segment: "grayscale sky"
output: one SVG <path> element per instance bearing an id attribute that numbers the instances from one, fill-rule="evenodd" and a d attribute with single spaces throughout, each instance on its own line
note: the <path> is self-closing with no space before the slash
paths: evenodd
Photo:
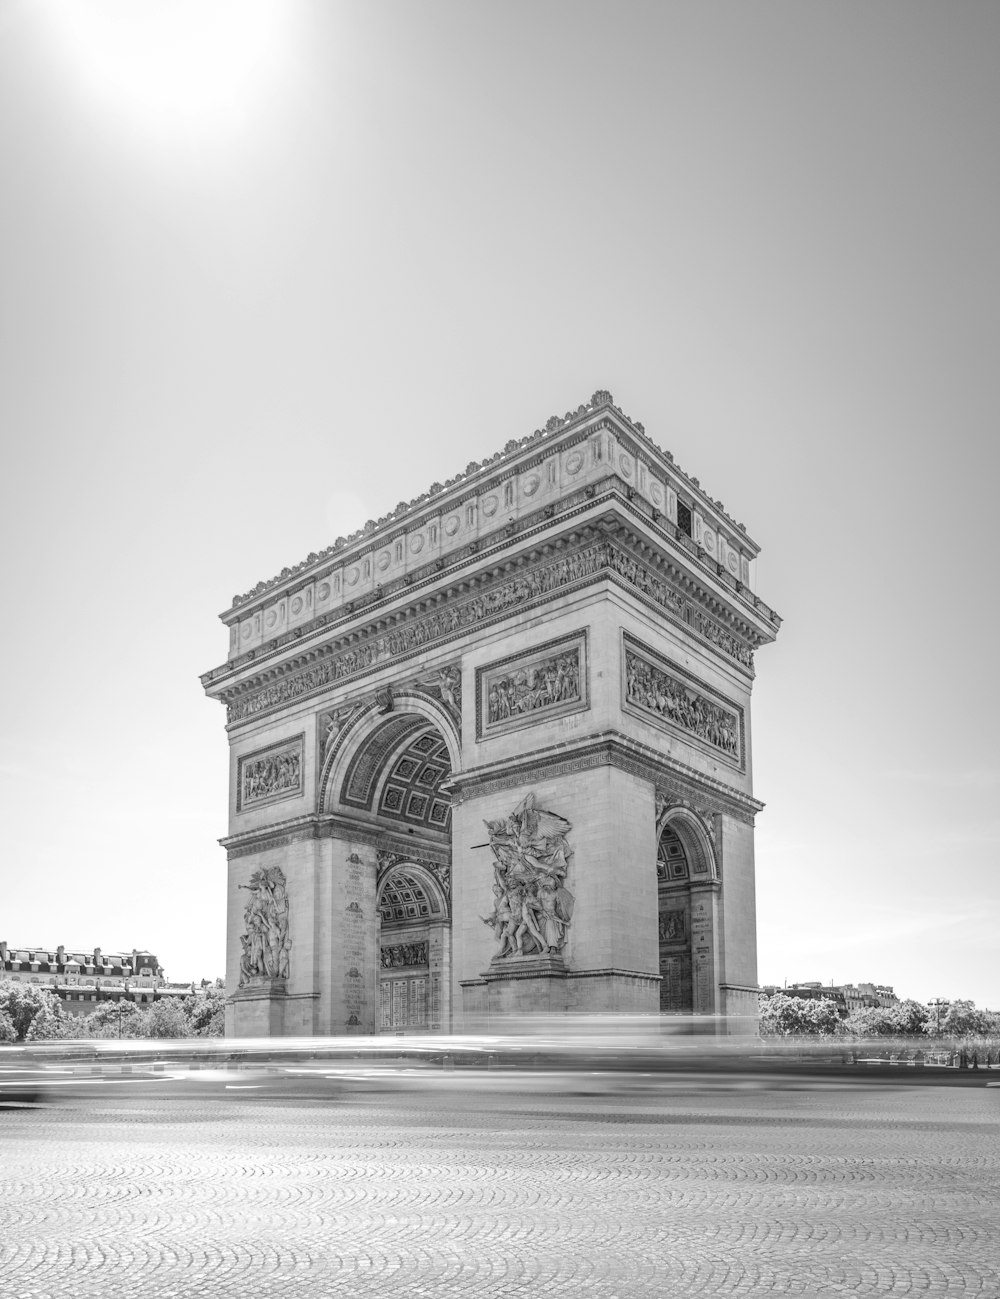
<path id="1" fill-rule="evenodd" d="M 204 698 L 197 675 L 225 659 L 228 638 L 216 615 L 239 593 L 606 388 L 760 541 L 759 593 L 786 618 L 778 643 L 758 653 L 754 729 L 761 980 L 882 981 L 916 998 L 965 996 L 999 1009 L 1000 738 L 995 694 L 1000 260 L 1000 6 L 994 3 L 775 3 L 398 0 L 0 0 L 0 398 L 4 580 L 2 747 L 3 938 L 15 943 L 151 947 L 174 979 L 223 973 L 227 751 L 222 708 Z"/>

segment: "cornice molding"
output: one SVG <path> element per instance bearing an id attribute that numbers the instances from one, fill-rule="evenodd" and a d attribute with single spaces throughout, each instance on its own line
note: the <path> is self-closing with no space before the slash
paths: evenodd
<path id="1" fill-rule="evenodd" d="M 661 616 L 665 616 L 725 659 L 733 669 L 753 680 L 752 647 L 763 640 L 760 630 L 738 621 L 729 611 L 719 609 L 712 596 L 653 549 L 647 541 L 613 521 L 552 540 L 530 552 L 509 559 L 505 565 L 471 575 L 426 601 L 313 647 L 305 653 L 272 663 L 265 671 L 238 680 L 234 671 L 228 684 L 215 686 L 211 692 L 227 704 L 229 729 L 273 713 L 292 702 L 317 696 L 340 684 L 362 680 L 391 664 L 445 648 L 461 637 L 599 581 L 609 580 Z M 729 627 L 721 622 L 728 612 Z"/>
<path id="2" fill-rule="evenodd" d="M 291 583 L 319 578 L 336 564 L 353 561 L 397 538 L 406 527 L 419 526 L 423 518 L 463 503 L 516 473 L 530 469 L 555 451 L 606 427 L 634 442 L 629 452 L 644 465 L 683 486 L 698 504 L 725 520 L 751 555 L 759 549 L 746 532 L 745 526 L 729 517 L 722 504 L 704 492 L 698 479 L 689 475 L 647 434 L 643 425 L 624 414 L 607 390 L 597 390 L 588 403 L 561 417 L 551 416 L 546 425 L 529 436 L 509 441 L 503 449 L 482 462 L 471 462 L 464 471 L 443 484 L 437 483 L 409 502 L 400 502 L 391 513 L 369 522 L 348 537 L 339 537 L 332 545 L 233 598 L 232 610 L 246 611 L 259 598 L 269 598 Z M 221 615 L 225 621 L 232 612 Z"/>
<path id="3" fill-rule="evenodd" d="M 637 970 L 615 967 L 598 968 L 566 971 L 566 978 L 571 979 L 602 978 L 627 978 L 655 984 L 661 983 L 663 978 L 660 974 Z"/>
<path id="4" fill-rule="evenodd" d="M 215 683 L 236 675 L 251 663 L 262 664 L 279 656 L 289 646 L 318 640 L 333 627 L 348 627 L 362 615 L 385 611 L 390 618 L 398 615 L 391 607 L 401 594 L 427 595 L 452 581 L 473 562 L 480 566 L 509 552 L 515 537 L 522 545 L 552 528 L 554 520 L 561 526 L 585 512 L 591 513 L 590 526 L 597 526 L 602 507 L 613 506 L 649 530 L 668 548 L 657 556 L 669 564 L 678 581 L 693 583 L 705 605 L 725 620 L 740 622 L 740 612 L 750 621 L 743 624 L 748 634 L 752 623 L 758 624 L 750 643 L 757 645 L 775 638 L 782 619 L 712 557 L 613 473 L 599 483 L 584 487 L 506 525 L 491 540 L 475 540 L 445 558 L 439 558 L 421 568 L 305 622 L 201 675 L 202 686 L 211 692 Z M 682 554 L 691 570 L 680 566 Z"/>
<path id="5" fill-rule="evenodd" d="M 431 842 L 414 834 L 394 832 L 380 825 L 335 813 L 326 813 L 301 817 L 238 833 L 217 840 L 226 851 L 229 860 L 262 853 L 298 842 L 338 839 L 362 844 L 372 851 L 394 852 L 402 856 L 416 854 L 418 860 L 448 867 L 451 861 L 450 844 Z"/>

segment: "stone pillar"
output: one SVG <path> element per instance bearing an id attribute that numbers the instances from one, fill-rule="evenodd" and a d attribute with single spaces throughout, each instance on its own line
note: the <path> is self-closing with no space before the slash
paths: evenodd
<path id="1" fill-rule="evenodd" d="M 720 1010 L 717 973 L 719 964 L 717 903 L 720 885 L 715 880 L 702 883 L 692 883 L 690 891 L 691 952 L 692 960 L 692 1008 L 695 1014 L 716 1014 Z"/>
<path id="2" fill-rule="evenodd" d="M 504 1014 L 586 1012 L 656 1012 L 658 1005 L 657 887 L 654 791 L 651 783 L 604 763 L 509 787 L 471 791 L 453 812 L 454 970 L 456 1025 L 468 1030 L 494 1023 Z M 573 896 L 572 916 L 562 946 L 555 952 L 499 955 L 497 936 L 483 920 L 494 910 L 495 857 L 484 821 L 499 822 L 514 815 L 528 795 L 533 795 L 535 808 L 569 822 L 565 838 L 572 853 L 564 886 Z M 531 846 L 524 855 L 530 875 Z"/>
<path id="3" fill-rule="evenodd" d="M 227 983 L 226 1035 L 239 1037 L 310 1035 L 316 1031 L 316 1010 L 318 994 L 315 972 L 314 896 L 316 885 L 316 842 L 310 839 L 276 842 L 257 851 L 236 855 L 229 861 Z M 251 886 L 255 877 L 276 870 L 281 872 L 287 910 L 287 977 L 267 976 L 258 970 L 248 976 L 242 971 L 243 935 L 248 933 L 247 907 L 254 894 Z"/>
<path id="4" fill-rule="evenodd" d="M 344 1016 L 342 1031 L 348 1034 L 371 1034 L 377 1031 L 379 946 L 379 918 L 376 905 L 376 864 L 373 853 L 364 857 L 356 851 L 346 857 L 344 874 L 341 965 L 341 994 Z"/>
<path id="5" fill-rule="evenodd" d="M 442 921 L 428 925 L 428 961 L 429 965 L 428 980 L 427 1026 L 429 1031 L 450 1032 L 452 1019 L 451 1008 L 451 982 L 450 977 L 451 935 L 450 926 Z"/>
<path id="6" fill-rule="evenodd" d="M 719 901 L 720 923 L 722 934 L 722 967 L 720 971 L 721 1011 L 725 1016 L 728 1033 L 756 1033 L 760 1001 L 757 979 L 755 896 L 754 829 L 749 822 L 725 815 L 718 818 L 720 824 L 716 839 L 717 845 L 721 842 L 720 862 L 723 886 Z"/>
<path id="7" fill-rule="evenodd" d="M 316 907 L 317 988 L 319 993 L 318 1032 L 324 1035 L 367 1034 L 377 1032 L 379 943 L 379 919 L 376 904 L 376 860 L 374 850 L 364 841 L 345 836 L 321 839 Z"/>

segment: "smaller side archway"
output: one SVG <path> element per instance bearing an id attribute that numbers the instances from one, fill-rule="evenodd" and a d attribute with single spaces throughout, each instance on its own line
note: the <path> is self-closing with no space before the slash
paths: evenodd
<path id="1" fill-rule="evenodd" d="M 714 846 L 701 820 L 688 808 L 682 805 L 667 808 L 658 820 L 657 861 L 657 922 L 661 1013 L 709 1013 L 716 1010 L 716 894 L 719 888 Z"/>
<path id="2" fill-rule="evenodd" d="M 384 858 L 377 889 L 377 908 L 379 919 L 379 1030 L 386 1032 L 430 1032 L 446 1029 L 450 1023 L 451 912 L 449 898 L 432 866 L 387 854 Z"/>

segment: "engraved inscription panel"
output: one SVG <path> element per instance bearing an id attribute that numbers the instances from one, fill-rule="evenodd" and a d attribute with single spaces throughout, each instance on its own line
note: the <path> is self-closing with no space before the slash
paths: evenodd
<path id="1" fill-rule="evenodd" d="M 380 988 L 381 1009 L 380 1026 L 381 1030 L 419 1029 L 426 1028 L 428 1023 L 428 977 L 424 975 L 415 977 L 394 979 L 383 979 Z"/>

